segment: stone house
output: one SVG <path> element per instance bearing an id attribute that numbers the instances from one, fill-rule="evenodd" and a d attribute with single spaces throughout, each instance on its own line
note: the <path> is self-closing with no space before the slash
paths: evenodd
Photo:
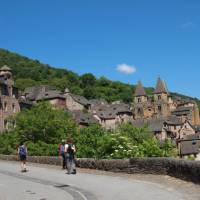
<path id="1" fill-rule="evenodd" d="M 59 108 L 67 109 L 71 111 L 84 110 L 84 109 L 89 110 L 90 108 L 90 104 L 88 100 L 85 97 L 73 94 L 70 93 L 68 89 L 65 89 L 65 92 L 63 92 L 59 91 L 52 87 L 47 85 L 40 85 L 42 86 L 37 86 L 26 88 L 24 94 L 24 98 L 27 100 L 32 102 L 33 103 L 37 103 L 43 101 L 47 101 L 51 104 Z"/>
<path id="2" fill-rule="evenodd" d="M 200 138 L 198 134 L 194 134 L 192 135 L 188 135 L 183 137 L 182 139 L 178 140 L 177 144 L 178 146 L 178 153 L 180 156 L 181 157 L 191 155 L 191 154 L 195 156 L 196 157 L 198 153 L 199 155 L 200 149 Z"/>
<path id="3" fill-rule="evenodd" d="M 90 102 L 84 97 L 79 95 L 77 95 L 70 93 L 68 89 L 66 89 L 64 95 L 66 99 L 66 108 L 71 111 L 84 110 L 84 109 L 86 110 L 90 110 L 90 106 L 91 106 Z"/>
<path id="4" fill-rule="evenodd" d="M 12 78 L 12 71 L 8 66 L 4 65 L 1 69 L 0 67 L 0 132 L 2 132 L 7 129 L 11 126 L 13 126 L 16 124 L 10 124 L 9 120 L 9 117 L 19 112 L 20 112 L 20 106 L 17 99 L 18 97 L 18 91 L 16 87 L 14 87 L 14 82 Z"/>
<path id="5" fill-rule="evenodd" d="M 71 114 L 76 123 L 80 126 L 78 127 L 87 127 L 91 124 L 97 124 L 98 122 L 91 113 L 85 113 L 79 110 L 71 112 Z"/>
<path id="6" fill-rule="evenodd" d="M 66 106 L 66 99 L 62 92 L 59 91 L 55 89 L 54 88 L 47 85 L 40 85 L 42 86 L 37 86 L 26 88 L 24 92 L 24 96 L 22 96 L 22 99 L 24 99 L 28 101 L 34 103 L 32 104 L 38 103 L 42 101 L 47 101 L 52 105 L 59 108 L 63 108 L 63 110 Z"/>
<path id="7" fill-rule="evenodd" d="M 141 127 L 148 126 L 150 130 L 158 140 L 162 142 L 163 141 L 168 138 L 170 138 L 174 141 L 177 146 L 178 152 L 181 157 L 184 156 L 192 154 L 196 155 L 199 153 L 200 143 L 200 136 L 199 132 L 196 131 L 195 127 L 191 125 L 191 123 L 187 120 L 183 122 L 178 118 L 175 116 L 169 116 L 171 117 L 163 118 L 151 119 L 143 120 L 139 119 L 134 121 L 133 124 L 136 127 Z"/>
<path id="8" fill-rule="evenodd" d="M 176 141 L 177 140 L 182 139 L 186 136 L 190 135 L 194 135 L 196 133 L 195 129 L 191 124 L 190 122 L 186 120 L 187 121 L 182 122 L 180 119 L 175 116 L 170 116 L 168 117 L 164 117 L 147 119 L 145 120 L 141 119 L 135 120 L 133 121 L 133 125 L 136 127 L 144 127 L 145 125 L 149 127 L 150 131 L 153 132 L 157 139 L 161 140 L 160 141 L 170 138 Z"/>
<path id="9" fill-rule="evenodd" d="M 131 106 L 127 104 L 123 103 L 119 103 L 115 104 L 112 104 L 110 107 L 111 110 L 115 111 L 116 115 L 116 124 L 118 125 L 124 123 L 132 122 L 133 120 L 133 114 L 131 110 Z"/>
<path id="10" fill-rule="evenodd" d="M 94 108 L 93 107 L 92 114 L 94 117 L 99 123 L 103 127 L 107 129 L 115 129 L 116 127 L 116 116 L 114 111 L 110 110 L 108 105 L 100 105 Z"/>
<path id="11" fill-rule="evenodd" d="M 161 141 L 166 139 L 167 138 L 166 125 L 164 125 L 164 124 L 166 120 L 165 118 L 153 118 L 155 119 L 151 118 L 153 119 L 138 119 L 133 121 L 133 126 L 136 126 L 134 127 L 140 128 L 145 127 L 145 126 L 149 128 L 150 132 L 152 132 L 157 139 Z"/>
<path id="12" fill-rule="evenodd" d="M 187 119 L 188 120 L 194 125 L 199 125 L 200 121 L 199 116 L 199 110 L 197 105 L 195 101 L 187 100 L 182 100 L 181 102 L 177 103 L 177 107 L 176 109 L 172 111 L 172 115 L 175 115 L 183 120 L 183 121 Z"/>
<path id="13" fill-rule="evenodd" d="M 196 132 L 194 127 L 192 126 L 190 122 L 186 120 L 182 125 L 178 133 L 177 138 L 178 139 L 183 139 L 188 136 L 195 135 Z"/>
<path id="14" fill-rule="evenodd" d="M 133 120 L 133 113 L 132 113 L 130 105 L 122 103 L 117 103 L 119 104 L 102 104 L 95 106 L 93 106 L 91 111 L 94 116 L 104 128 L 109 129 L 116 129 L 120 124 L 125 123 L 132 122 Z"/>

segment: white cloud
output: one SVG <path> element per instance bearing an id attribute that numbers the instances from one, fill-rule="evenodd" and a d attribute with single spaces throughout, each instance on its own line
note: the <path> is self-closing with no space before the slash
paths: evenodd
<path id="1" fill-rule="evenodd" d="M 187 21 L 187 22 L 181 25 L 181 28 L 185 29 L 194 27 L 196 25 L 191 21 Z"/>
<path id="2" fill-rule="evenodd" d="M 116 68 L 116 70 L 122 73 L 128 74 L 132 74 L 136 72 L 136 68 L 133 66 L 125 64 L 118 64 Z"/>

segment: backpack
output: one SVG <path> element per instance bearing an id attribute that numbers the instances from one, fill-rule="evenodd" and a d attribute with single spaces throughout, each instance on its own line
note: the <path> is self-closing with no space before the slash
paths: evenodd
<path id="1" fill-rule="evenodd" d="M 74 155 L 74 149 L 72 147 L 74 146 L 72 144 L 68 144 L 67 153 L 70 155 Z"/>
<path id="2" fill-rule="evenodd" d="M 19 149 L 19 155 L 21 156 L 25 156 L 26 154 L 26 148 L 24 146 L 20 146 Z"/>

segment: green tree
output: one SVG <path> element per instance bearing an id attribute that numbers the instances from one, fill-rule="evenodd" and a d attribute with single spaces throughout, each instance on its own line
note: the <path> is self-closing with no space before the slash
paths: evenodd
<path id="1" fill-rule="evenodd" d="M 75 140 L 76 141 L 77 151 L 77 155 L 78 157 L 87 158 L 104 158 L 108 156 L 113 151 L 112 144 L 112 139 L 110 135 L 107 131 L 106 131 L 99 125 L 94 124 L 86 128 L 80 129 L 80 131 Z"/>
<path id="2" fill-rule="evenodd" d="M 95 83 L 96 79 L 94 75 L 90 73 L 85 73 L 87 74 L 83 74 L 80 78 L 81 82 L 81 85 L 83 88 L 89 86 L 93 86 Z"/>
<path id="3" fill-rule="evenodd" d="M 15 131 L 20 137 L 21 140 L 28 141 L 33 141 L 31 142 L 35 143 L 38 141 L 42 141 L 46 143 L 58 144 L 60 142 L 61 138 L 66 138 L 68 134 L 69 135 L 73 135 L 76 127 L 75 124 L 71 118 L 68 113 L 62 110 L 58 110 L 54 108 L 50 105 L 47 103 L 43 102 L 33 107 L 32 109 L 23 111 L 17 115 L 16 119 L 17 125 Z"/>
<path id="4" fill-rule="evenodd" d="M 88 99 L 91 99 L 96 98 L 96 92 L 95 87 L 89 86 L 87 87 L 85 87 L 83 91 L 83 95 Z"/>

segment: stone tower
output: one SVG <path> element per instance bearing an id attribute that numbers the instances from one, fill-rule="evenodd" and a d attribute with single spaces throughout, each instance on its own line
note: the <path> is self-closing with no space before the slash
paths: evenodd
<path id="1" fill-rule="evenodd" d="M 139 80 L 136 86 L 134 100 L 134 109 L 135 119 L 144 118 L 145 116 L 145 105 L 147 104 L 148 98 L 143 86 L 141 82 Z"/>
<path id="2" fill-rule="evenodd" d="M 198 105 L 195 103 L 193 109 L 193 124 L 195 125 L 199 125 L 200 124 L 199 111 Z"/>
<path id="3" fill-rule="evenodd" d="M 16 97 L 17 97 L 18 92 L 17 88 L 14 87 L 14 82 L 12 78 L 12 71 L 8 66 L 4 65 L 1 69 L 0 67 L 0 132 L 2 132 L 8 129 L 12 126 L 13 127 L 15 122 L 12 122 L 13 124 L 9 121 L 9 117 L 19 112 L 20 110 L 19 102 L 18 101 Z"/>
<path id="4" fill-rule="evenodd" d="M 155 90 L 154 91 L 154 99 L 155 105 L 154 103 L 155 108 L 155 112 L 158 116 L 162 115 L 163 116 L 168 116 L 170 115 L 169 98 L 169 93 L 166 86 L 165 82 L 159 78 L 158 78 Z"/>
<path id="5" fill-rule="evenodd" d="M 6 65 L 5 65 L 1 68 L 0 69 L 0 78 L 7 86 L 8 96 L 12 96 L 13 94 L 13 90 L 14 82 L 12 78 L 12 70 Z"/>

